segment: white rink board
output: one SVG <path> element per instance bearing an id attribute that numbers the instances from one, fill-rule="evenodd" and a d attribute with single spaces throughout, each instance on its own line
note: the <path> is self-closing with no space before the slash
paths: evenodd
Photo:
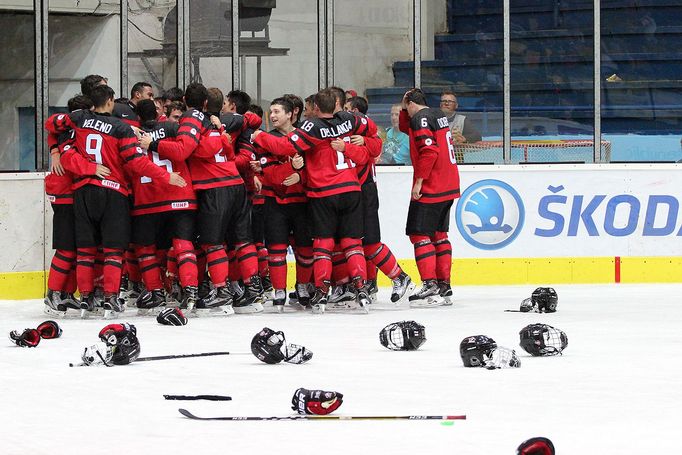
<path id="1" fill-rule="evenodd" d="M 452 208 L 450 222 L 450 237 L 453 244 L 453 257 L 466 258 L 637 256 L 682 256 L 682 165 L 525 165 L 519 166 L 460 166 L 462 196 Z M 404 233 L 412 178 L 412 168 L 379 169 L 378 180 L 383 241 L 402 259 L 413 256 L 412 247 Z"/>

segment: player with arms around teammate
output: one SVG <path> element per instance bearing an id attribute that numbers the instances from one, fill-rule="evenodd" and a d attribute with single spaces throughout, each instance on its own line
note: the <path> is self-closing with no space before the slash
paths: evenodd
<path id="1" fill-rule="evenodd" d="M 94 269 L 97 246 L 102 245 L 104 253 L 104 302 L 105 316 L 123 311 L 123 304 L 118 298 L 121 275 L 123 252 L 130 240 L 130 222 L 127 174 L 139 178 L 145 175 L 176 186 L 185 186 L 186 182 L 178 175 L 155 165 L 145 157 L 130 126 L 111 116 L 114 105 L 114 90 L 101 84 L 92 90 L 90 96 L 94 106 L 94 110 L 78 110 L 69 114 L 56 114 L 47 119 L 45 126 L 50 133 L 58 134 L 71 129 L 75 131 L 75 147 L 62 155 L 62 163 L 67 170 L 77 173 L 79 168 L 71 163 L 76 161 L 71 155 L 76 153 L 108 168 L 111 172 L 106 178 L 82 174 L 74 178 L 74 203 L 77 255 L 77 280 L 82 300 L 81 309 L 92 312 L 95 308 L 94 291 Z"/>
<path id="2" fill-rule="evenodd" d="M 364 252 L 362 247 L 363 223 L 360 185 L 355 168 L 356 164 L 364 164 L 370 158 L 366 147 L 345 147 L 344 138 L 349 138 L 364 126 L 358 117 L 343 111 L 334 114 L 336 103 L 335 94 L 329 89 L 323 89 L 315 95 L 316 117 L 305 121 L 301 126 L 285 137 L 254 133 L 256 145 L 280 156 L 293 156 L 297 153 L 304 157 L 307 170 L 307 194 L 313 227 L 312 231 L 314 262 L 313 267 L 316 291 L 311 301 L 313 312 L 321 313 L 325 311 L 332 269 L 331 253 L 334 247 L 334 239 L 338 238 L 347 259 L 349 271 L 356 291 L 356 302 L 364 309 L 370 303 L 365 284 L 366 272 Z"/>
<path id="3" fill-rule="evenodd" d="M 416 305 L 449 305 L 452 294 L 450 283 L 452 249 L 448 237 L 450 211 L 454 200 L 460 196 L 459 176 L 451 134 L 446 116 L 441 110 L 427 107 L 425 94 L 419 89 L 412 89 L 403 96 L 400 118 L 400 130 L 408 134 L 410 138 L 410 152 L 414 171 L 412 192 L 407 221 L 406 233 L 414 247 L 416 263 L 423 283 L 422 288 L 408 299 Z"/>
<path id="4" fill-rule="evenodd" d="M 165 304 L 166 300 L 161 272 L 162 268 L 157 255 L 157 248 L 164 249 L 173 248 L 181 253 L 177 261 L 180 281 L 183 287 L 198 286 L 196 256 L 193 248 L 195 217 L 197 206 L 196 196 L 191 184 L 181 188 L 171 186 L 162 181 L 158 181 L 146 176 L 132 179 L 134 199 L 132 211 L 132 238 L 146 290 L 137 298 L 136 305 L 142 313 Z M 179 125 L 175 122 L 156 122 L 156 107 L 154 101 L 146 99 L 136 103 L 136 113 L 140 120 L 140 128 L 149 139 L 161 141 L 170 140 L 177 136 Z M 187 181 L 191 180 L 188 167 L 185 160 L 162 159 L 157 151 L 146 151 L 147 158 L 156 165 L 171 172 L 177 172 Z"/>

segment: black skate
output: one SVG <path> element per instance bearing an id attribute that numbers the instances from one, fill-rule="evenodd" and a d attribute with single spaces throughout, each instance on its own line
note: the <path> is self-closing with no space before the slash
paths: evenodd
<path id="1" fill-rule="evenodd" d="M 444 300 L 444 305 L 448 306 L 453 304 L 453 292 L 450 284 L 442 280 L 438 280 L 439 294 Z"/>
<path id="2" fill-rule="evenodd" d="M 366 284 L 367 286 L 367 291 L 370 298 L 370 303 L 376 303 L 378 298 L 378 288 L 377 281 L 378 280 L 374 279 L 372 280 L 368 280 Z"/>
<path id="3" fill-rule="evenodd" d="M 219 313 L 227 315 L 231 315 L 235 313 L 232 306 L 232 296 L 227 285 L 225 285 L 220 287 L 211 289 L 208 295 L 203 298 L 199 298 L 196 304 L 195 308 L 198 314 L 211 313 Z"/>
<path id="4" fill-rule="evenodd" d="M 312 313 L 317 314 L 322 314 L 326 311 L 327 297 L 327 291 L 321 288 L 317 288 L 315 293 L 311 299 L 310 304 L 312 311 Z"/>
<path id="5" fill-rule="evenodd" d="M 145 315 L 157 308 L 166 306 L 166 294 L 164 289 L 156 289 L 152 291 L 146 291 L 141 294 L 138 298 L 136 302 L 136 306 L 138 309 L 138 315 Z"/>
<path id="6" fill-rule="evenodd" d="M 48 290 L 47 294 L 44 300 L 45 305 L 44 309 L 44 313 L 53 316 L 62 317 L 66 315 L 67 308 L 66 304 L 62 298 L 62 292 L 58 291 Z"/>
<path id="7" fill-rule="evenodd" d="M 195 286 L 186 286 L 183 291 L 183 297 L 180 306 L 181 309 L 186 310 L 185 314 L 187 314 L 194 310 L 197 303 L 198 297 L 198 288 Z"/>
<path id="8" fill-rule="evenodd" d="M 410 296 L 409 299 L 410 305 L 414 307 L 431 307 L 444 305 L 444 300 L 439 293 L 439 288 L 436 280 L 427 280 L 423 282 L 421 289 Z"/>
<path id="9" fill-rule="evenodd" d="M 104 319 L 110 319 L 116 317 L 125 310 L 125 301 L 116 294 L 109 295 L 111 296 L 106 296 L 103 302 L 104 314 Z"/>
<path id="10" fill-rule="evenodd" d="M 393 280 L 393 285 L 391 297 L 391 302 L 398 305 L 405 301 L 415 289 L 415 286 L 411 279 L 408 275 L 403 272 L 397 277 Z"/>
<path id="11" fill-rule="evenodd" d="M 233 308 L 236 314 L 248 314 L 259 313 L 263 311 L 262 298 L 263 300 L 263 288 L 259 276 L 255 275 L 250 278 L 250 283 L 245 286 L 245 290 L 244 299 L 238 302 L 233 303 Z"/>
<path id="12" fill-rule="evenodd" d="M 284 313 L 284 306 L 286 302 L 286 291 L 281 289 L 274 290 L 273 306 L 278 313 Z"/>

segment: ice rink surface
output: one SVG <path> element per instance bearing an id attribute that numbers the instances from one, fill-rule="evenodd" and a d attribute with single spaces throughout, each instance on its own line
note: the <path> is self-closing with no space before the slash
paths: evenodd
<path id="1" fill-rule="evenodd" d="M 192 318 L 186 327 L 160 326 L 152 317 L 138 317 L 131 311 L 119 320 L 136 324 L 144 356 L 228 350 L 234 354 L 226 356 L 143 362 L 126 366 L 69 368 L 68 362 L 79 362 L 82 349 L 97 342 L 97 333 L 108 321 L 71 319 L 58 320 L 64 331 L 61 339 L 43 340 L 36 349 L 15 347 L 8 339 L 1 348 L 0 454 L 257 454 L 513 454 L 520 441 L 533 436 L 549 436 L 560 455 L 603 454 L 680 453 L 679 431 L 682 420 L 682 285 L 556 285 L 560 303 L 556 314 L 508 313 L 503 309 L 517 309 L 522 299 L 530 296 L 534 286 L 457 287 L 455 306 L 431 309 L 396 309 L 387 304 L 386 289 L 369 315 L 331 313 L 316 315 L 301 312 Z M 344 402 L 334 415 L 467 414 L 467 419 L 446 427 L 437 421 L 202 422 L 186 419 L 176 411 L 181 406 L 200 416 L 291 416 L 290 399 L 298 386 L 343 392 Z M 458 349 L 461 339 L 479 333 L 493 337 L 499 345 L 516 349 L 523 363 L 520 369 L 492 370 L 463 368 Z M 288 340 L 313 350 L 314 358 L 306 365 L 265 365 L 250 354 L 250 339 L 264 326 L 283 331 Z M 566 331 L 569 343 L 563 357 L 532 358 L 518 346 L 520 329 L 532 322 L 544 322 Z M 416 352 L 392 352 L 379 345 L 378 333 L 387 323 L 412 319 L 426 326 L 427 342 Z M 4 316 L 0 324 L 2 334 L 35 326 L 46 319 L 41 301 L 0 301 Z M 165 401 L 162 394 L 216 394 L 232 396 L 233 402 Z"/>

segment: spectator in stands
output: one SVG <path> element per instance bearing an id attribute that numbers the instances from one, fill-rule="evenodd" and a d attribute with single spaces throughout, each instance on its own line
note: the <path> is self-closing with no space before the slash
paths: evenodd
<path id="1" fill-rule="evenodd" d="M 472 125 L 470 120 L 463 115 L 456 112 L 458 104 L 456 95 L 451 91 L 445 91 L 441 93 L 440 102 L 440 108 L 446 115 L 448 119 L 454 142 L 459 144 L 469 142 L 467 143 L 482 141 L 481 133 Z"/>
<path id="2" fill-rule="evenodd" d="M 380 157 L 380 164 L 397 164 L 412 165 L 409 150 L 409 136 L 399 130 L 399 117 L 401 109 L 401 104 L 394 104 L 391 108 L 391 122 L 392 126 L 386 132 L 386 137 L 383 143 L 382 153 Z"/>

